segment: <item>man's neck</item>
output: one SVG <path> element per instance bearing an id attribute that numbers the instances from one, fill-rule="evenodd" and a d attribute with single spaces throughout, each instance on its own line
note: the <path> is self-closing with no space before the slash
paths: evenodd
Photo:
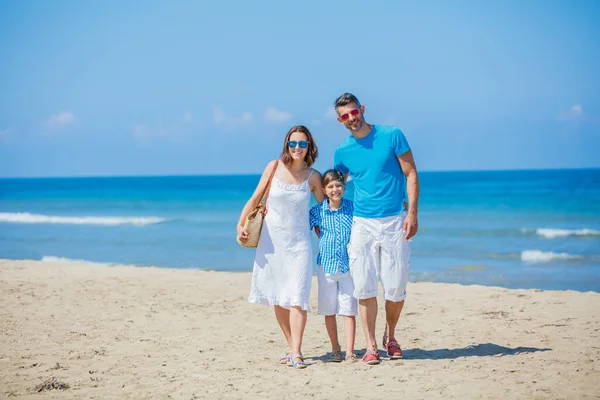
<path id="1" fill-rule="evenodd" d="M 369 135 L 373 127 L 373 126 L 365 122 L 364 122 L 362 126 L 357 132 L 351 131 L 352 135 L 357 139 L 361 139 Z"/>

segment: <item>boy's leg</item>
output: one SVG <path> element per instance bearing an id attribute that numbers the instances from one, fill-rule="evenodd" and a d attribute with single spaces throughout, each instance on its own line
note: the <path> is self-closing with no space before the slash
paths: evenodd
<path id="1" fill-rule="evenodd" d="M 341 347 L 339 343 L 338 334 L 337 328 L 336 315 L 325 316 L 325 323 L 327 332 L 331 342 L 332 347 L 332 351 L 339 350 Z"/>
<path id="2" fill-rule="evenodd" d="M 339 294 L 338 292 L 339 311 L 339 315 L 344 316 L 344 322 L 346 338 L 346 358 L 354 354 L 356 323 L 356 319 L 355 317 L 358 313 L 358 301 L 353 297 L 354 290 L 354 286 L 352 278 L 349 273 L 339 278 L 338 282 Z"/>
<path id="3" fill-rule="evenodd" d="M 338 338 L 336 316 L 338 311 L 337 292 L 337 282 L 325 275 L 323 267 L 319 265 L 317 274 L 318 284 L 318 313 L 325 316 L 325 323 L 327 332 L 331 342 L 333 351 L 338 350 L 340 347 Z"/>

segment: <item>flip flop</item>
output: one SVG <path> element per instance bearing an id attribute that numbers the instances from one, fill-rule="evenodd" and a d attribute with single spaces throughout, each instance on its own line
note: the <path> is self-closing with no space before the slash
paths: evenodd
<path id="1" fill-rule="evenodd" d="M 289 364 L 290 360 L 291 351 L 284 356 L 279 359 L 279 363 L 283 365 L 288 364 Z"/>
<path id="2" fill-rule="evenodd" d="M 307 367 L 307 365 L 304 361 L 302 356 L 299 354 L 295 355 L 291 358 L 292 363 L 292 367 L 298 369 L 303 369 Z M 301 361 L 296 361 L 296 360 L 300 360 Z"/>

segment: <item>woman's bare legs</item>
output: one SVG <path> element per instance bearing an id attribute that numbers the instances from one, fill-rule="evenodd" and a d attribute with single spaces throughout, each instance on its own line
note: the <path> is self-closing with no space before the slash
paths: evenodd
<path id="1" fill-rule="evenodd" d="M 290 324 L 290 310 L 284 308 L 278 305 L 274 306 L 275 315 L 280 327 L 281 328 L 288 343 L 290 350 L 292 349 L 292 336 Z"/>

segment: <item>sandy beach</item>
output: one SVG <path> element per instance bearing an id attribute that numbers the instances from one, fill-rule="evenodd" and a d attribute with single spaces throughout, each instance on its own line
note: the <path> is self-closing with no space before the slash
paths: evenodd
<path id="1" fill-rule="evenodd" d="M 114 399 L 277 398 L 395 398 L 554 399 L 600 398 L 600 294 L 594 292 L 515 290 L 492 287 L 431 283 L 411 283 L 397 337 L 406 357 L 373 367 L 357 363 L 326 364 L 322 358 L 330 349 L 322 317 L 316 314 L 316 280 L 313 285 L 309 318 L 305 336 L 304 355 L 310 367 L 297 371 L 276 361 L 287 349 L 270 307 L 247 304 L 251 274 L 122 266 L 110 267 L 71 263 L 0 260 L 0 398 Z M 357 328 L 357 352 L 365 351 L 361 324 Z M 377 330 L 382 330 L 384 322 L 381 304 Z"/>

